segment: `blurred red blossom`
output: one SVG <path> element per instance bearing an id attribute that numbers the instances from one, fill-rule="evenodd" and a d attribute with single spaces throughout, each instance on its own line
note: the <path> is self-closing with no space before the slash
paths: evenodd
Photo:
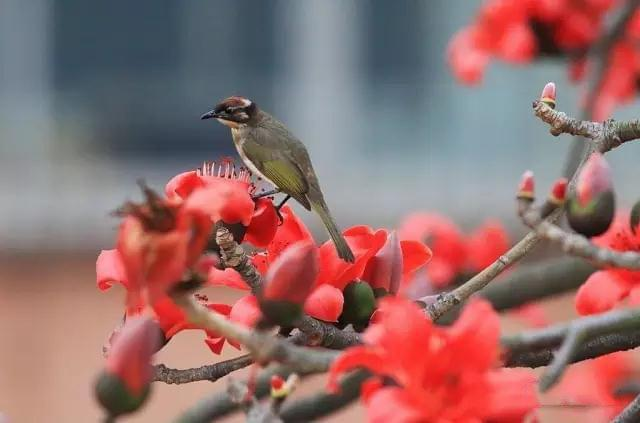
<path id="1" fill-rule="evenodd" d="M 116 249 L 119 254 L 120 266 L 116 268 L 118 272 L 126 274 L 127 284 L 127 307 L 133 310 L 145 303 L 152 303 L 165 294 L 167 290 L 180 281 L 185 271 L 195 264 L 200 257 L 206 244 L 210 231 L 211 223 L 204 214 L 196 210 L 190 210 L 170 200 L 162 198 L 150 189 L 143 186 L 145 201 L 141 203 L 128 202 L 117 212 L 124 217 L 119 229 Z"/>
<path id="2" fill-rule="evenodd" d="M 552 399 L 558 400 L 564 405 L 585 405 L 584 409 L 578 411 L 583 422 L 602 423 L 612 421 L 634 397 L 634 393 L 625 393 L 618 392 L 627 383 L 633 380 L 634 372 L 632 357 L 626 352 L 618 352 L 575 364 L 569 367 L 558 385 L 550 393 Z"/>
<path id="3" fill-rule="evenodd" d="M 429 281 L 435 288 L 443 288 L 452 283 L 457 276 L 465 272 L 477 272 L 483 269 L 494 261 L 502 254 L 508 250 L 510 243 L 508 235 L 503 226 L 497 220 L 489 220 L 477 228 L 470 235 L 465 236 L 455 224 L 448 218 L 439 214 L 418 212 L 407 216 L 402 222 L 398 230 L 401 239 L 420 241 L 428 245 L 433 253 L 433 257 L 425 268 Z"/>
<path id="4" fill-rule="evenodd" d="M 575 301 L 577 312 L 582 315 L 595 314 L 610 310 L 628 297 L 633 304 L 640 304 L 640 271 L 636 271 L 612 267 L 594 272 L 578 290 Z M 596 245 L 618 251 L 631 251 L 640 252 L 640 232 L 636 234 L 631 229 L 629 222 L 629 216 L 627 212 L 620 212 L 616 216 L 608 230 L 603 235 L 591 239 Z"/>
<path id="5" fill-rule="evenodd" d="M 198 328 L 188 322 L 184 313 L 167 295 L 162 295 L 149 305 L 150 310 L 161 328 L 167 340 L 183 330 Z M 97 280 L 98 288 L 103 291 L 107 290 L 115 283 L 121 283 L 125 289 L 129 291 L 130 283 L 123 269 L 123 265 L 120 253 L 116 250 L 103 250 L 98 257 L 96 264 Z M 210 309 L 228 317 L 237 322 L 249 326 L 257 320 L 255 316 L 257 309 L 247 306 L 248 299 L 244 298 L 237 301 L 233 307 L 225 304 L 216 304 L 203 301 L 204 305 Z M 225 339 L 210 331 L 205 331 L 207 335 L 205 342 L 214 353 L 219 354 L 223 346 Z M 143 302 L 136 307 L 127 309 L 127 319 L 144 313 L 147 308 Z M 239 348 L 239 344 L 229 341 L 234 347 Z"/>
<path id="6" fill-rule="evenodd" d="M 490 59 L 497 58 L 510 63 L 528 63 L 541 56 L 564 56 L 570 61 L 569 73 L 573 80 L 580 80 L 591 70 L 586 61 L 587 53 L 602 34 L 604 21 L 615 8 L 623 3 L 616 0 L 485 0 L 473 22 L 452 37 L 447 53 L 449 65 L 457 79 L 465 83 L 474 84 L 480 82 Z M 637 93 L 637 81 L 640 74 L 640 50 L 636 47 L 640 36 L 640 12 L 635 12 L 623 32 L 608 54 L 608 63 L 594 101 L 593 116 L 598 121 L 608 117 L 616 105 L 630 101 Z"/>
<path id="7" fill-rule="evenodd" d="M 538 406 L 534 374 L 527 370 L 498 368 L 499 352 L 499 318 L 487 302 L 478 299 L 469 303 L 458 320 L 449 329 L 435 326 L 414 303 L 399 297 L 386 297 L 381 300 L 374 322 L 363 334 L 365 345 L 348 348 L 331 366 L 328 384 L 330 390 L 337 390 L 339 376 L 355 368 L 366 368 L 380 378 L 368 382 L 362 393 L 367 408 L 368 420 L 372 422 L 463 421 L 520 422 Z M 384 376 L 393 379 L 393 384 L 384 384 Z"/>

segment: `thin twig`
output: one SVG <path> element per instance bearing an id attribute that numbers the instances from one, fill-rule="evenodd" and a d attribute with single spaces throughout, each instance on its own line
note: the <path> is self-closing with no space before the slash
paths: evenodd
<path id="1" fill-rule="evenodd" d="M 235 371 L 250 365 L 253 361 L 250 355 L 242 355 L 242 356 L 219 362 L 214 364 L 202 366 L 197 368 L 181 369 L 174 369 L 161 364 L 156 365 L 153 381 L 163 382 L 167 384 L 182 384 L 200 381 L 215 381 Z"/>
<path id="2" fill-rule="evenodd" d="M 551 222 L 541 219 L 539 210 L 532 206 L 531 201 L 519 200 L 519 206 L 521 221 L 534 230 L 538 236 L 559 244 L 565 253 L 591 260 L 595 264 L 603 266 L 612 266 L 636 270 L 640 269 L 640 254 L 632 251 L 625 251 L 621 252 L 597 246 L 591 242 L 585 237 L 579 234 L 568 232 Z"/>

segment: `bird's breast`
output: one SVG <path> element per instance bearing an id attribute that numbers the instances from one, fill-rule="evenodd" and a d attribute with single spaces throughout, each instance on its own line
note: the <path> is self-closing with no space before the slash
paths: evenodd
<path id="1" fill-rule="evenodd" d="M 272 185 L 277 186 L 259 170 L 248 156 L 245 150 L 243 137 L 240 134 L 238 129 L 232 129 L 231 130 L 234 143 L 239 155 L 243 162 L 252 173 L 258 177 L 263 179 Z"/>

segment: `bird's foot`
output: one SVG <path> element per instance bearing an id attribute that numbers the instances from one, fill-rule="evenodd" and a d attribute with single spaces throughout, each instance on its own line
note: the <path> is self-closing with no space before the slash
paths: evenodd
<path id="1" fill-rule="evenodd" d="M 291 197 L 290 195 L 287 195 L 275 208 L 277 215 L 280 221 L 280 222 L 278 226 L 281 226 L 283 223 L 284 219 L 280 211 L 281 209 L 285 204 Z"/>

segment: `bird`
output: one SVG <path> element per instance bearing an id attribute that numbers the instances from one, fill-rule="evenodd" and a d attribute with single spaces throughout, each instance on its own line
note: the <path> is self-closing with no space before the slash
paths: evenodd
<path id="1" fill-rule="evenodd" d="M 202 115 L 201 119 L 216 119 L 231 130 L 233 142 L 243 162 L 255 174 L 273 185 L 275 189 L 260 196 L 272 195 L 281 192 L 287 195 L 278 206 L 278 210 L 289 198 L 293 198 L 307 210 L 313 210 L 321 219 L 335 245 L 339 257 L 346 262 L 354 263 L 355 259 L 354 255 L 334 220 L 326 203 L 306 147 L 283 123 L 259 108 L 255 102 L 241 96 L 231 96 L 219 102 L 214 109 Z"/>

